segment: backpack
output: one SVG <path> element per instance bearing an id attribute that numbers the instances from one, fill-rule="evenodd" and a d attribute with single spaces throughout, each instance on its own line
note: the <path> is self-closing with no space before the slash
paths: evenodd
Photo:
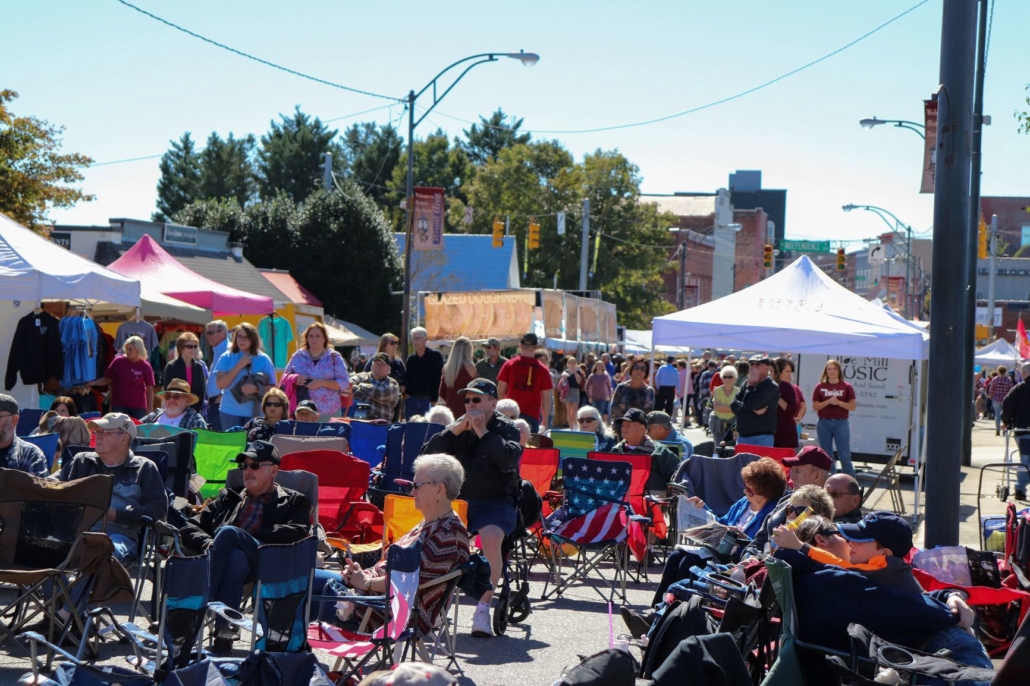
<path id="1" fill-rule="evenodd" d="M 566 669 L 558 682 L 559 686 L 634 686 L 636 679 L 637 664 L 632 655 L 627 652 L 611 648 L 582 659 L 579 665 Z"/>

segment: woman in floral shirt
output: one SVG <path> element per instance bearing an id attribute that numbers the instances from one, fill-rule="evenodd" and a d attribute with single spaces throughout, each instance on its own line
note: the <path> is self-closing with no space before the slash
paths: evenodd
<path id="1" fill-rule="evenodd" d="M 329 341 L 328 332 L 324 324 L 316 321 L 307 328 L 302 337 L 304 346 L 291 357 L 283 374 L 297 374 L 300 378 L 295 385 L 307 388 L 309 398 L 314 401 L 322 416 L 340 416 L 341 410 L 340 393 L 349 390 L 350 382 L 346 364 L 340 354 L 334 350 Z"/>

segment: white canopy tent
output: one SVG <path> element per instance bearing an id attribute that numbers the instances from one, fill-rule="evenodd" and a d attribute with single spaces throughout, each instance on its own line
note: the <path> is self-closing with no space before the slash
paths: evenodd
<path id="1" fill-rule="evenodd" d="M 975 364 L 994 368 L 999 365 L 1006 365 L 1010 370 L 1021 361 L 1018 349 L 1011 343 L 1005 339 L 998 339 L 996 341 L 976 350 L 974 360 Z"/>
<path id="2" fill-rule="evenodd" d="M 652 332 L 648 330 L 637 330 L 625 329 L 625 341 L 622 348 L 627 352 L 638 353 L 644 353 L 652 351 Z M 684 346 L 659 346 L 654 349 L 659 352 L 670 354 L 689 355 L 692 348 Z"/>
<path id="3" fill-rule="evenodd" d="M 922 361 L 929 357 L 929 334 L 919 326 L 848 290 L 828 276 L 806 256 L 802 256 L 781 271 L 753 286 L 711 302 L 653 319 L 653 340 L 656 345 L 680 345 L 698 348 L 709 347 L 746 350 L 889 358 L 916 361 L 916 378 L 912 386 L 916 394 L 921 387 Z M 923 443 L 916 449 L 916 512 L 918 516 L 920 465 L 925 458 L 925 442 L 921 435 L 921 411 L 917 411 L 911 435 Z"/>
<path id="4" fill-rule="evenodd" d="M 68 301 L 129 311 L 140 306 L 140 285 L 138 281 L 112 272 L 49 241 L 0 213 L 0 333 L 0 359 L 5 369 L 10 350 L 10 344 L 19 320 L 32 311 L 41 301 Z M 38 401 L 36 388 L 23 386 L 19 381 L 9 393 L 26 406 L 34 406 Z"/>

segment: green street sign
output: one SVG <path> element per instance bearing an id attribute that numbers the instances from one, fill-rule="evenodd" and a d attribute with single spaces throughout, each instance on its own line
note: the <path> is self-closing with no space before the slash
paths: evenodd
<path id="1" fill-rule="evenodd" d="M 827 253 L 831 252 L 830 241 L 792 240 L 781 240 L 779 243 L 779 249 L 783 251 L 790 251 L 796 253 Z"/>

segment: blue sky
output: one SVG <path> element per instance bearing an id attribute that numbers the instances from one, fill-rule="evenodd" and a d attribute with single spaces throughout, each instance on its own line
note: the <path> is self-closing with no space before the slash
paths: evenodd
<path id="1" fill-rule="evenodd" d="M 398 97 L 425 84 L 440 68 L 470 53 L 526 49 L 542 56 L 532 69 L 508 60 L 475 68 L 416 132 L 423 136 L 438 125 L 456 136 L 468 125 L 447 116 L 470 120 L 499 108 L 523 117 L 529 130 L 586 129 L 651 119 L 714 101 L 763 83 L 837 49 L 919 2 L 915 0 L 867 0 L 861 3 L 751 0 L 643 2 L 356 2 L 176 1 L 136 0 L 140 7 L 220 42 L 324 79 Z M 918 194 L 922 141 L 912 132 L 882 127 L 868 132 L 856 124 L 864 116 L 922 121 L 922 102 L 938 85 L 941 0 L 930 0 L 906 16 L 840 54 L 765 89 L 711 109 L 650 126 L 587 134 L 535 134 L 539 138 L 556 138 L 578 156 L 599 148 L 620 150 L 641 169 L 644 192 L 714 191 L 737 169 L 762 169 L 764 187 L 788 189 L 787 237 L 855 240 L 879 234 L 884 226 L 872 213 L 842 213 L 841 204 L 879 204 L 923 232 L 932 225 L 932 196 Z M 11 2 L 4 12 L 6 58 L 0 66 L 0 85 L 20 92 L 13 109 L 66 126 L 65 147 L 101 162 L 161 154 L 186 130 L 202 141 L 211 131 L 262 134 L 276 116 L 297 106 L 328 120 L 389 103 L 311 82 L 253 63 L 169 28 L 112 0 Z M 1030 3 L 1010 0 L 994 9 L 985 93 L 985 110 L 995 122 L 984 130 L 983 195 L 1030 195 L 1030 136 L 1017 134 L 1013 111 L 1023 108 L 1030 75 L 1025 29 L 1030 23 Z M 109 217 L 149 217 L 155 205 L 158 159 L 91 168 L 82 187 L 98 200 L 52 214 L 59 223 L 104 224 Z M 401 107 L 334 122 L 341 130 L 356 120 L 399 121 Z"/>

